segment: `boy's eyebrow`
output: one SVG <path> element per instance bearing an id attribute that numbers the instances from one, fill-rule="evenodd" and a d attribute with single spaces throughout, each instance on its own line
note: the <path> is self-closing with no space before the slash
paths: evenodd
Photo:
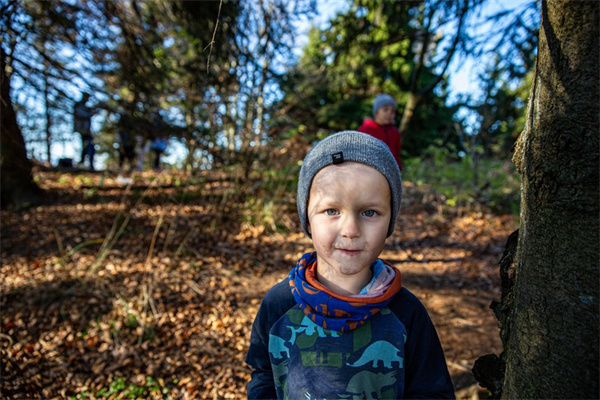
<path id="1" fill-rule="evenodd" d="M 333 206 L 339 204 L 344 201 L 331 196 L 325 195 L 321 195 L 317 203 L 320 207 L 329 206 Z M 361 207 L 384 207 L 388 205 L 389 200 L 379 199 L 370 199 L 363 203 Z"/>

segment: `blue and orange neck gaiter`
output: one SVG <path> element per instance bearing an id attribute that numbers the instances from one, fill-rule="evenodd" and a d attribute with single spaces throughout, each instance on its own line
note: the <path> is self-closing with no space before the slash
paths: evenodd
<path id="1" fill-rule="evenodd" d="M 312 321 L 326 329 L 342 332 L 347 332 L 353 330 L 362 325 L 375 315 L 391 301 L 394 295 L 401 290 L 401 276 L 399 271 L 390 265 L 386 264 L 395 274 L 389 286 L 382 295 L 374 297 L 358 297 L 346 296 L 335 293 L 321 285 L 316 278 L 317 256 L 316 252 L 310 252 L 303 255 L 289 274 L 288 278 L 292 293 L 299 307 Z"/>

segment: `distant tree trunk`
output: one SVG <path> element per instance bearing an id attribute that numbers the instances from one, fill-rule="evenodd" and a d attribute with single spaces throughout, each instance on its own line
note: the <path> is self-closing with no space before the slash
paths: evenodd
<path id="1" fill-rule="evenodd" d="M 185 112 L 184 116 L 186 125 L 186 145 L 188 152 L 183 164 L 183 169 L 187 174 L 191 174 L 194 170 L 194 162 L 196 146 L 196 140 L 194 137 L 194 110 L 192 106 L 189 101 L 185 101 Z"/>
<path id="2" fill-rule="evenodd" d="M 522 177 L 521 223 L 514 262 L 503 274 L 503 282 L 512 282 L 512 287 L 503 289 L 502 305 L 498 308 L 504 351 L 502 358 L 506 363 L 502 391 L 502 398 L 595 398 L 599 398 L 599 254 L 599 127 L 599 48 L 599 1 L 543 1 L 537 71 L 531 94 L 528 122 L 517 143 L 514 160 Z"/>
<path id="3" fill-rule="evenodd" d="M 422 96 L 414 93 L 410 93 L 404 110 L 402 114 L 401 120 L 398 128 L 403 138 L 405 137 L 408 130 L 409 125 L 412 120 L 417 107 L 422 97 Z"/>
<path id="4" fill-rule="evenodd" d="M 20 129 L 17 123 L 16 114 L 10 96 L 10 79 L 7 73 L 4 50 L 0 49 L 0 57 L 1 61 L 0 78 L 1 95 L 0 104 L 0 176 L 1 206 L 5 207 L 9 205 L 21 206 L 27 203 L 37 203 L 40 190 L 34 182 L 32 174 L 32 164 L 27 157 L 25 145 Z"/>
<path id="5" fill-rule="evenodd" d="M 49 87 L 49 79 L 47 71 L 47 66 L 45 63 L 44 76 L 44 100 L 45 108 L 46 126 L 45 124 L 47 159 L 48 163 L 51 163 L 51 144 L 52 140 L 51 129 L 52 123 L 50 110 Z"/>
<path id="6" fill-rule="evenodd" d="M 269 61 L 268 57 L 264 57 L 262 68 L 261 79 L 260 83 L 258 87 L 258 96 L 256 104 L 257 106 L 257 125 L 255 133 L 255 145 L 259 146 L 261 142 L 263 130 L 264 120 L 265 100 L 265 88 L 267 81 L 268 75 Z"/>

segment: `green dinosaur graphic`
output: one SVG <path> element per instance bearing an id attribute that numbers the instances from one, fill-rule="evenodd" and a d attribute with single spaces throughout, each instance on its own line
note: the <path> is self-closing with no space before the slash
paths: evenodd
<path id="1" fill-rule="evenodd" d="M 396 383 L 395 372 L 385 373 L 375 373 L 368 371 L 361 371 L 351 378 L 346 388 L 346 395 L 339 395 L 340 398 L 349 398 L 348 394 L 352 395 L 352 399 L 378 399 L 382 398 L 382 391 L 385 387 L 392 386 Z"/>
<path id="2" fill-rule="evenodd" d="M 287 382 L 287 376 L 289 369 L 289 358 L 278 364 L 272 364 L 272 371 L 275 385 L 280 388 L 284 390 Z"/>

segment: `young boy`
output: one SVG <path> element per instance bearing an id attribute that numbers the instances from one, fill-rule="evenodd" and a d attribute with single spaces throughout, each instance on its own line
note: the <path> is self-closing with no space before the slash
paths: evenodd
<path id="1" fill-rule="evenodd" d="M 357 131 L 368 134 L 382 141 L 387 144 L 402 172 L 402 164 L 400 158 L 402 139 L 401 135 L 397 128 L 393 125 L 395 120 L 397 104 L 393 97 L 388 94 L 380 94 L 375 98 L 372 109 L 373 119 L 367 117 Z"/>
<path id="2" fill-rule="evenodd" d="M 312 240 L 316 251 L 303 255 L 285 280 L 277 284 L 265 295 L 253 325 L 246 362 L 254 369 L 248 387 L 248 398 L 335 399 L 362 398 L 453 398 L 454 391 L 438 336 L 424 307 L 414 295 L 401 286 L 400 271 L 378 258 L 388 237 L 393 233 L 401 199 L 401 175 L 394 157 L 384 143 L 368 135 L 353 131 L 344 131 L 322 140 L 307 155 L 301 168 L 298 186 L 298 210 L 303 230 Z"/>

